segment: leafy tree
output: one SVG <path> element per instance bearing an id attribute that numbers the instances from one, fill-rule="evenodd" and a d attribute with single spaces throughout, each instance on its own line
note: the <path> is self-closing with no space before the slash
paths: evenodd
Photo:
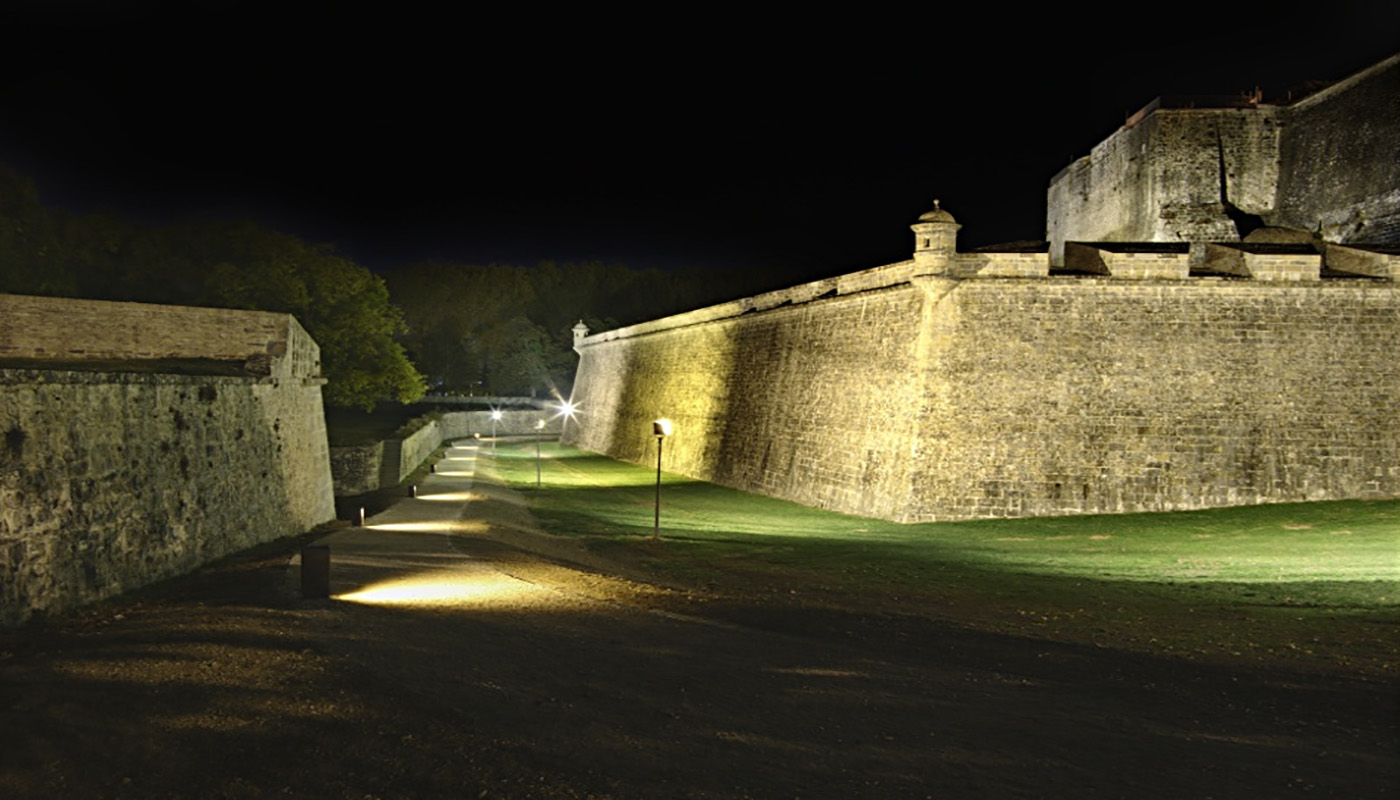
<path id="1" fill-rule="evenodd" d="M 5 165 L 0 165 L 0 266 L 0 291 L 22 294 L 59 295 L 74 292 L 77 284 L 76 277 L 57 251 L 52 221 L 39 201 L 37 191 L 31 182 Z"/>
<path id="2" fill-rule="evenodd" d="M 339 255 L 329 245 L 316 245 L 245 222 L 189 222 L 158 229 L 131 225 L 103 215 L 74 216 L 44 209 L 32 184 L 0 164 L 0 291 L 34 294 L 279 311 L 294 314 L 320 346 L 327 383 L 323 394 L 328 404 L 369 409 L 382 398 L 409 403 L 423 396 L 425 383 L 395 338 L 405 330 L 401 311 L 390 303 L 385 282 L 367 269 Z"/>
<path id="3" fill-rule="evenodd" d="M 436 389 L 465 393 L 517 394 L 539 389 L 549 383 L 550 375 L 545 367 L 548 336 L 542 337 L 525 312 L 534 299 L 534 287 L 519 268 L 495 265 L 483 267 L 428 263 L 392 271 L 388 278 L 392 299 L 404 310 L 410 332 L 402 339 Z"/>
<path id="4" fill-rule="evenodd" d="M 294 237 L 269 232 L 247 222 L 201 231 L 215 251 L 229 257 L 214 267 L 206 285 L 208 304 L 293 313 L 320 346 L 327 380 L 325 399 L 329 404 L 371 410 L 377 401 L 390 398 L 407 404 L 421 398 L 426 388 L 423 377 L 413 366 L 395 336 L 405 331 L 402 312 L 390 302 L 385 282 L 362 266 L 335 254 L 328 245 L 309 245 Z"/>
<path id="5" fill-rule="evenodd" d="M 580 319 L 594 332 L 697 308 L 726 298 L 721 295 L 735 289 L 711 273 L 640 270 L 596 261 L 569 263 L 546 261 L 532 266 L 426 263 L 396 269 L 387 276 L 393 301 L 403 308 L 409 331 L 401 340 L 436 389 L 463 393 L 518 394 L 567 394 L 577 361 L 572 351 L 573 327 Z"/>

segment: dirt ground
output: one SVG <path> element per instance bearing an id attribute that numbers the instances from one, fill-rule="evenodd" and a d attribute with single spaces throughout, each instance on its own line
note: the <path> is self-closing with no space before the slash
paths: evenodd
<path id="1" fill-rule="evenodd" d="M 1175 798 L 1400 797 L 1396 687 L 1382 678 L 1288 665 L 1235 666 L 967 629 L 872 592 L 855 612 L 807 602 L 798 587 L 661 588 L 648 583 L 640 565 L 592 563 L 584 570 L 518 548 L 522 545 L 559 557 L 582 552 L 524 529 L 518 506 L 496 503 L 501 518 L 470 521 L 451 534 L 343 529 L 331 536 L 335 592 L 424 574 L 458 593 L 414 606 L 301 599 L 293 543 L 241 555 L 192 575 L 100 606 L 0 635 L 0 798 L 967 798 L 1072 797 Z"/>

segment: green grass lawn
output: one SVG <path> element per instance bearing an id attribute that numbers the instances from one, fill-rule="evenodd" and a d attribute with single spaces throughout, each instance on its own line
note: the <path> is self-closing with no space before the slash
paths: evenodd
<path id="1" fill-rule="evenodd" d="M 1029 627 L 1079 629 L 1075 637 L 1153 643 L 1165 649 L 1292 652 L 1366 663 L 1387 670 L 1400 668 L 1396 626 L 1400 621 L 1400 500 L 1264 505 L 1188 512 L 970 521 L 905 525 L 827 512 L 667 474 L 662 481 L 661 542 L 652 542 L 656 471 L 547 442 L 542 445 L 541 486 L 537 490 L 534 444 L 501 444 L 492 469 L 527 496 L 531 510 L 550 533 L 583 537 L 590 548 L 643 561 L 648 569 L 681 582 L 796 586 L 846 604 L 875 590 L 923 613 L 1023 632 Z"/>

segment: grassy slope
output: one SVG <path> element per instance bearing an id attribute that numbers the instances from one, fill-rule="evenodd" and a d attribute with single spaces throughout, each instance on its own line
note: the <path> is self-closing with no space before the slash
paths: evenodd
<path id="1" fill-rule="evenodd" d="M 527 494 L 535 516 L 551 533 L 584 537 L 590 548 L 641 567 L 666 582 L 802 601 L 869 613 L 918 614 L 984 630 L 1198 657 L 1294 662 L 1314 668 L 1400 674 L 1400 500 L 1256 506 L 1164 514 L 1109 515 L 904 525 L 832 513 L 664 474 L 662 491 L 662 541 L 651 541 L 656 471 L 545 443 L 542 488 L 535 490 L 535 451 L 532 444 L 501 445 L 491 470 Z"/>

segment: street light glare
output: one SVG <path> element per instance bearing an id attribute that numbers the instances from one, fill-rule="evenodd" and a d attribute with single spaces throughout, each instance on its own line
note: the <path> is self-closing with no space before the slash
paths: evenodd
<path id="1" fill-rule="evenodd" d="M 556 416 L 560 416 L 571 419 L 578 410 L 578 406 L 567 400 L 562 400 L 559 404 L 559 414 Z"/>

